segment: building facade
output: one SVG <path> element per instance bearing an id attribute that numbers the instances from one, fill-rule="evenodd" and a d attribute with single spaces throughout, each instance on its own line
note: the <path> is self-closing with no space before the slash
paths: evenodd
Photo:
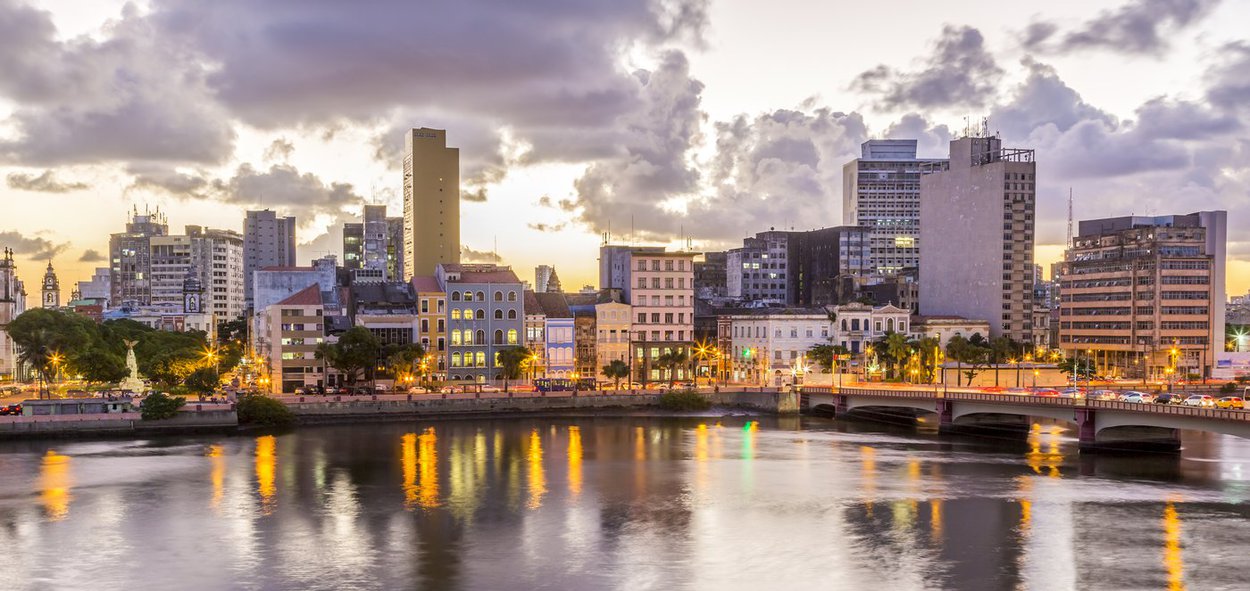
<path id="1" fill-rule="evenodd" d="M 1191 373 L 1209 376 L 1217 354 L 1224 349 L 1226 211 L 1209 211 L 1185 215 L 1120 217 L 1083 221 L 1061 268 L 1059 346 L 1068 355 L 1092 360 L 1099 373 L 1132 378 L 1171 379 Z"/>
<path id="2" fill-rule="evenodd" d="M 645 247 L 602 245 L 600 251 L 600 289 L 619 289 L 625 302 L 631 305 L 633 317 L 631 328 L 631 375 L 640 382 L 659 381 L 668 377 L 658 362 L 665 353 L 681 353 L 691 360 L 694 327 L 693 263 L 696 253 L 680 251 L 669 252 L 663 247 Z M 689 379 L 690 373 L 688 366 L 673 369 L 675 378 L 680 380 Z"/>
<path id="3" fill-rule="evenodd" d="M 535 296 L 543 310 L 544 333 L 543 352 L 545 377 L 558 378 L 573 378 L 576 367 L 575 358 L 575 319 L 562 293 L 555 292 L 536 293 Z"/>
<path id="4" fill-rule="evenodd" d="M 866 274 L 866 268 L 870 261 L 871 234 L 869 228 L 852 226 L 840 226 L 802 232 L 792 232 L 788 242 L 788 274 L 791 299 L 788 303 L 793 306 L 816 307 L 841 303 L 850 300 L 855 288 Z"/>
<path id="5" fill-rule="evenodd" d="M 254 271 L 267 267 L 293 267 L 296 263 L 296 218 L 292 216 L 279 217 L 274 211 L 268 210 L 246 211 L 243 236 L 244 243 L 243 260 L 244 292 L 245 308 L 255 309 L 253 298 Z"/>
<path id="6" fill-rule="evenodd" d="M 41 286 L 41 304 L 43 308 L 52 309 L 57 309 L 61 307 L 61 298 L 59 281 L 52 264 L 49 260 Z"/>
<path id="7" fill-rule="evenodd" d="M 401 281 L 397 270 L 402 268 L 403 245 L 402 240 L 402 218 L 387 218 L 385 205 L 365 205 L 362 214 L 362 221 L 345 223 L 343 229 L 343 250 L 344 256 L 343 267 L 349 271 L 356 282 L 392 282 Z"/>
<path id="8" fill-rule="evenodd" d="M 926 315 L 954 315 L 990 321 L 992 337 L 1007 336 L 1019 342 L 1032 341 L 1033 260 L 1036 169 L 1033 150 L 1003 148 L 998 137 L 964 137 L 950 142 L 950 160 L 928 167 L 920 180 L 920 244 L 937 245 L 957 240 L 958 247 L 925 249 L 921 259 L 919 279 L 920 314 Z"/>
<path id="9" fill-rule="evenodd" d="M 509 267 L 490 264 L 438 264 L 435 276 L 447 295 L 449 344 L 448 380 L 455 382 L 482 382 L 503 380 L 503 368 L 495 357 L 501 349 L 523 345 L 523 293 L 520 281 Z"/>
<path id="10" fill-rule="evenodd" d="M 418 302 L 417 341 L 426 352 L 423 360 L 425 375 L 439 381 L 446 380 L 446 372 L 448 360 L 447 337 L 447 296 L 434 276 L 414 276 L 410 282 Z"/>
<path id="11" fill-rule="evenodd" d="M 134 305 L 151 305 L 151 290 L 150 239 L 168 235 L 168 227 L 165 217 L 158 208 L 155 212 L 150 211 L 140 214 L 134 209 L 124 232 L 111 234 L 110 239 L 110 304 L 115 307 L 127 303 Z"/>
<path id="12" fill-rule="evenodd" d="M 892 275 L 902 269 L 919 266 L 921 249 L 920 232 L 921 195 L 920 190 L 921 166 L 943 160 L 917 158 L 917 140 L 911 139 L 866 140 L 861 147 L 861 157 L 845 164 L 843 168 L 843 224 L 868 228 L 870 257 L 865 262 L 866 271 L 873 275 Z"/>
<path id="13" fill-rule="evenodd" d="M 863 353 L 873 343 L 891 333 L 900 333 L 910 337 L 910 328 L 911 310 L 890 305 L 875 307 L 857 302 L 833 307 L 830 311 L 834 317 L 830 343 L 846 348 L 853 356 Z"/>
<path id="14" fill-rule="evenodd" d="M 12 250 L 5 246 L 0 262 L 0 381 L 15 380 L 19 375 L 18 349 L 8 333 L 8 325 L 26 309 L 26 296 L 24 287 L 18 276 Z"/>
<path id="15" fill-rule="evenodd" d="M 727 274 L 727 252 L 709 252 L 703 254 L 703 260 L 694 262 L 695 298 L 705 300 L 722 299 L 728 297 Z"/>
<path id="16" fill-rule="evenodd" d="M 730 337 L 729 358 L 731 362 L 730 381 L 771 386 L 779 386 L 794 383 L 796 377 L 806 373 L 812 369 L 806 355 L 812 346 L 829 343 L 831 323 L 823 309 L 784 308 L 755 311 L 728 316 Z"/>
<path id="17" fill-rule="evenodd" d="M 270 346 L 266 351 L 269 368 L 269 379 L 272 391 L 283 393 L 294 393 L 297 388 L 326 385 L 324 363 L 316 358 L 316 347 L 325 341 L 325 315 L 322 303 L 320 286 L 314 284 L 271 305 L 257 313 L 263 320 L 260 325 L 262 331 L 261 335 Z"/>
<path id="18" fill-rule="evenodd" d="M 402 255 L 405 281 L 415 275 L 435 275 L 435 267 L 441 263 L 454 264 L 460 262 L 460 198 L 459 153 L 457 148 L 447 148 L 445 130 L 422 128 L 409 130 L 404 136 L 405 148 L 403 166 L 404 231 Z"/>
<path id="19" fill-rule="evenodd" d="M 753 238 L 745 238 L 743 247 L 726 251 L 726 284 L 728 296 L 745 301 L 757 301 L 783 304 L 792 301 L 789 286 L 787 264 L 791 232 L 771 230 L 759 233 Z"/>

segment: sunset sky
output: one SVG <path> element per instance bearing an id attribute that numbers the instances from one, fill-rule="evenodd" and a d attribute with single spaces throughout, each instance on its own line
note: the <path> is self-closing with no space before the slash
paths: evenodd
<path id="1" fill-rule="evenodd" d="M 495 250 L 526 279 L 536 264 L 554 264 L 566 289 L 597 283 L 597 246 L 609 228 L 614 240 L 677 244 L 683 234 L 700 250 L 722 249 L 768 227 L 809 229 L 841 224 L 841 167 L 867 138 L 920 138 L 923 156 L 945 156 L 945 142 L 982 116 L 1006 144 L 1038 150 L 1038 262 L 1048 264 L 1061 254 L 1069 187 L 1075 195 L 1076 218 L 1229 210 L 1229 293 L 1250 291 L 1250 39 L 1250 1 L 1186 0 L 1009 2 L 597 0 L 458 1 L 204 0 L 0 0 L 0 245 L 15 249 L 29 290 L 51 256 L 66 287 L 106 264 L 108 233 L 121 231 L 132 207 L 163 209 L 176 233 L 187 223 L 240 230 L 245 209 L 268 207 L 299 217 L 300 261 L 340 250 L 341 223 L 355 219 L 364 203 L 385 203 L 399 216 L 402 129 L 441 127 L 461 153 L 465 259 L 487 260 Z"/>

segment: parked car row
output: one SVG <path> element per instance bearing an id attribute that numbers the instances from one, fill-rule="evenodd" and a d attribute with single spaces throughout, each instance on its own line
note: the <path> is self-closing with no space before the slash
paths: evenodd
<path id="1" fill-rule="evenodd" d="M 18 403 L 8 405 L 0 406 L 0 416 L 21 416 L 23 409 L 22 404 Z"/>

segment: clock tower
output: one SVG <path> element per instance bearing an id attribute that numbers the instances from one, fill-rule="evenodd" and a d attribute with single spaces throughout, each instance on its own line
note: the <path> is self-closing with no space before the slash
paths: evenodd
<path id="1" fill-rule="evenodd" d="M 42 283 L 41 297 L 42 307 L 53 309 L 60 307 L 60 297 L 59 282 L 52 265 L 51 261 L 49 261 Z"/>

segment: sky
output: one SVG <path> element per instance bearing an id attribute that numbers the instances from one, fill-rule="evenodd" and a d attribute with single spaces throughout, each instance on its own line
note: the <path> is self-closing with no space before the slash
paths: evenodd
<path id="1" fill-rule="evenodd" d="M 1229 210 L 1229 293 L 1250 292 L 1250 38 L 1250 2 L 1211 0 L 1052 1 L 1045 5 L 955 0 L 933 5 L 897 0 L 872 2 L 659 0 L 406 1 L 245 0 L 0 0 L 0 244 L 16 250 L 21 276 L 33 286 L 51 258 L 64 286 L 86 278 L 106 262 L 109 233 L 122 231 L 130 211 L 161 208 L 175 233 L 190 224 L 241 231 L 244 210 L 267 207 L 299 218 L 300 262 L 341 250 L 341 223 L 356 220 L 364 203 L 382 203 L 399 216 L 402 131 L 414 127 L 443 128 L 461 156 L 463 260 L 504 262 L 529 279 L 536 264 L 555 264 L 566 290 L 597 283 L 597 246 L 604 240 L 721 250 L 770 227 L 805 230 L 841 224 L 841 168 L 868 138 L 918 138 L 922 156 L 945 156 L 947 142 L 981 120 L 1009 146 L 1038 150 L 1037 262 L 1047 265 L 1062 255 L 1069 190 L 1076 218 Z"/>

